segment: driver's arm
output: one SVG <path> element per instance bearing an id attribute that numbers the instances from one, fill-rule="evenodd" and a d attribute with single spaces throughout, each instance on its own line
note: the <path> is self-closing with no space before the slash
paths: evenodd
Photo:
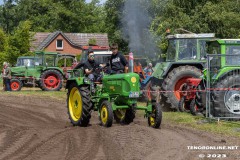
<path id="1" fill-rule="evenodd" d="M 91 69 L 92 70 L 88 69 L 85 69 L 85 73 L 88 75 L 92 73 L 93 70 Z"/>
<path id="2" fill-rule="evenodd" d="M 98 66 L 103 67 L 107 66 L 107 64 L 101 64 Z"/>

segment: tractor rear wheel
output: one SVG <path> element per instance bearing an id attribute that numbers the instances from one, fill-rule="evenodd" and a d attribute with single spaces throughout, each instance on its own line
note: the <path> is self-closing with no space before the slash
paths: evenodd
<path id="1" fill-rule="evenodd" d="M 240 75 L 229 75 L 218 81 L 217 85 L 216 83 L 216 88 L 221 88 L 219 90 L 213 91 L 213 97 L 215 98 L 212 98 L 213 102 L 213 112 L 212 114 L 216 117 L 227 117 L 231 118 L 238 117 L 240 116 L 240 90 L 235 90 L 239 88 L 240 88 Z M 231 89 L 229 90 L 221 90 L 222 89 L 226 89 L 225 88 Z"/>
<path id="2" fill-rule="evenodd" d="M 14 91 L 20 91 L 23 85 L 21 81 L 22 80 L 16 79 L 11 79 L 10 84 L 11 90 Z"/>
<path id="3" fill-rule="evenodd" d="M 126 109 L 118 109 L 114 111 L 114 119 L 115 119 L 117 123 L 123 123 L 124 121 L 125 116 L 126 112 Z"/>
<path id="4" fill-rule="evenodd" d="M 40 77 L 40 87 L 42 90 L 49 91 L 58 91 L 62 88 L 63 78 L 62 74 L 59 71 L 55 70 L 47 70 L 43 72 Z"/>
<path id="5" fill-rule="evenodd" d="M 134 121 L 136 111 L 135 110 L 135 106 L 138 104 L 132 104 L 134 105 L 130 106 L 129 107 L 126 111 L 124 120 L 124 124 L 131 124 L 129 123 L 133 122 L 133 119 Z"/>
<path id="6" fill-rule="evenodd" d="M 74 126 L 81 126 L 86 127 L 89 123 L 91 116 L 92 103 L 90 97 L 90 91 L 88 86 L 78 86 L 74 83 L 72 84 L 71 84 L 68 90 L 67 97 L 67 105 L 69 118 L 71 122 Z"/>
<path id="7" fill-rule="evenodd" d="M 110 127 L 112 126 L 113 118 L 113 112 L 111 103 L 106 100 L 104 100 L 101 105 L 100 112 L 100 116 L 101 124 L 105 127 Z"/>
<path id="8" fill-rule="evenodd" d="M 159 103 L 153 103 L 152 106 L 152 112 L 148 118 L 148 125 L 151 127 L 155 128 L 159 128 L 161 124 L 162 118 L 162 112 L 161 107 Z"/>
<path id="9" fill-rule="evenodd" d="M 171 108 L 176 109 L 177 109 L 179 100 L 180 100 L 181 96 L 180 92 L 179 92 L 182 86 L 182 85 L 186 83 L 187 78 L 197 78 L 201 76 L 201 71 L 197 68 L 195 66 L 191 66 L 185 65 L 187 66 L 180 66 L 176 68 L 175 68 L 170 72 L 169 72 L 167 77 L 164 80 L 163 85 L 162 83 L 163 95 L 161 96 L 165 96 L 167 99 L 167 101 L 166 102 L 171 104 Z"/>

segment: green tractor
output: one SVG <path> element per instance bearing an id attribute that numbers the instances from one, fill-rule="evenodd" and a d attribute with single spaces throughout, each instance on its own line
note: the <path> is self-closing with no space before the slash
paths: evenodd
<path id="1" fill-rule="evenodd" d="M 173 35 L 167 35 L 168 41 L 168 49 L 166 55 L 166 61 L 164 62 L 157 63 L 154 68 L 154 71 L 151 78 L 147 81 L 144 89 L 146 91 L 158 92 L 161 87 L 161 102 L 168 111 L 169 108 L 174 109 L 178 109 L 178 103 L 181 97 L 181 95 L 179 91 L 186 82 L 187 78 L 197 78 L 201 76 L 201 72 L 203 69 L 206 62 L 206 41 L 214 38 L 214 34 L 177 34 Z"/>
<path id="2" fill-rule="evenodd" d="M 25 57 L 19 58 L 19 64 L 22 63 L 24 64 L 15 67 L 11 67 L 11 77 L 12 75 L 11 84 L 11 89 L 14 91 L 19 91 L 24 86 L 30 86 L 28 85 L 36 86 L 40 87 L 42 90 L 49 91 L 56 91 L 61 90 L 64 77 L 63 69 L 57 66 L 57 61 L 60 54 L 55 52 L 46 52 L 38 51 L 40 52 L 35 52 L 35 54 L 34 58 L 27 58 Z"/>
<path id="3" fill-rule="evenodd" d="M 208 46 L 209 60 L 207 68 L 203 72 L 203 76 L 202 80 L 198 86 L 198 90 L 199 90 L 196 94 L 195 101 L 198 108 L 203 108 L 210 107 L 211 110 L 209 110 L 211 116 L 218 117 L 231 117 L 233 118 L 240 117 L 240 67 L 240 39 L 220 39 L 216 40 L 208 41 Z M 207 89 L 205 87 L 209 88 L 210 95 L 208 101 L 206 92 L 202 92 Z M 209 105 L 206 104 L 209 103 Z"/>
<path id="4" fill-rule="evenodd" d="M 162 117 L 162 113 L 160 105 L 154 100 L 146 102 L 146 106 L 137 106 L 137 100 L 140 95 L 140 88 L 139 75 L 135 73 L 126 73 L 122 74 L 108 75 L 104 74 L 103 70 L 100 72 L 103 76 L 101 82 L 96 82 L 96 92 L 92 93 L 90 89 L 90 81 L 84 74 L 82 69 L 78 69 L 73 71 L 71 77 L 67 81 L 66 88 L 68 89 L 67 100 L 68 115 L 70 120 L 73 125 L 84 126 L 88 126 L 91 116 L 91 110 L 98 111 L 99 118 L 103 126 L 108 127 L 112 126 L 113 120 L 114 119 L 119 123 L 129 124 L 135 119 L 135 110 L 144 110 L 145 114 L 144 116 L 148 118 L 148 125 L 154 128 L 159 128 L 161 123 Z"/>

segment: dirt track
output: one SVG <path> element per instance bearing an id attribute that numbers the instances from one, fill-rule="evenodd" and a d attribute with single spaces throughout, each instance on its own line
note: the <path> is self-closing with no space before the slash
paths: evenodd
<path id="1" fill-rule="evenodd" d="M 98 119 L 96 113 L 93 114 L 89 127 L 84 128 L 78 127 L 73 127 L 68 120 L 65 100 L 48 99 L 43 97 L 15 96 L 8 97 L 4 94 L 0 93 L 0 159 L 17 159 L 15 160 L 24 159 L 60 160 L 71 159 L 84 159 L 88 160 L 97 159 L 147 159 L 174 160 L 213 159 L 211 158 L 199 158 L 199 154 L 203 154 L 207 156 L 208 153 L 226 154 L 227 158 L 220 159 L 240 159 L 240 149 L 236 150 L 188 150 L 186 146 L 240 146 L 240 139 L 217 136 L 209 133 L 205 133 L 191 129 L 175 126 L 164 121 L 160 129 L 153 129 L 147 126 L 147 121 L 142 117 L 138 116 L 132 124 L 124 126 L 114 123 L 111 128 L 105 128 L 99 125 Z"/>

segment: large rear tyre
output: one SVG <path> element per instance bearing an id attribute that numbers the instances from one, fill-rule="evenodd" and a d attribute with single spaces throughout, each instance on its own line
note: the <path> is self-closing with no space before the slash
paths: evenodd
<path id="1" fill-rule="evenodd" d="M 81 126 L 86 127 L 89 123 L 91 116 L 92 103 L 90 99 L 90 94 L 89 87 L 87 86 L 78 86 L 74 83 L 72 84 L 71 84 L 68 90 L 67 97 L 67 105 L 69 118 L 71 122 L 74 126 Z"/>
<path id="2" fill-rule="evenodd" d="M 55 70 L 47 70 L 43 72 L 40 77 L 40 88 L 45 91 L 58 91 L 62 88 L 63 78 L 62 74 L 59 71 Z"/>
<path id="3" fill-rule="evenodd" d="M 124 124 L 128 124 L 132 123 L 135 117 L 135 112 L 136 114 L 135 108 L 136 104 L 131 105 L 133 106 L 129 106 L 129 107 L 126 111 L 124 120 Z"/>
<path id="4" fill-rule="evenodd" d="M 240 75 L 228 75 L 222 79 L 216 84 L 216 88 L 221 88 L 219 89 L 225 88 L 223 89 L 228 88 L 228 90 L 219 90 L 213 91 L 213 97 L 215 98 L 212 98 L 213 102 L 213 112 L 212 114 L 216 117 L 229 117 L 230 119 L 233 118 L 240 118 L 240 90 L 235 90 L 230 88 L 240 88 Z"/>
<path id="5" fill-rule="evenodd" d="M 161 107 L 159 103 L 153 103 L 152 106 L 152 112 L 148 118 L 148 125 L 151 127 L 155 128 L 159 128 L 161 124 L 162 118 L 162 112 Z"/>
<path id="6" fill-rule="evenodd" d="M 125 116 L 126 112 L 126 109 L 118 109 L 114 111 L 114 119 L 115 119 L 117 123 L 123 123 L 124 121 Z"/>
<path id="7" fill-rule="evenodd" d="M 20 91 L 23 85 L 21 81 L 22 80 L 16 79 L 11 79 L 10 84 L 11 90 L 14 91 Z"/>
<path id="8" fill-rule="evenodd" d="M 167 97 L 167 101 L 166 102 L 171 104 L 171 108 L 176 109 L 177 109 L 178 105 L 178 103 L 181 97 L 180 90 L 182 86 L 182 85 L 186 83 L 187 78 L 197 78 L 201 76 L 201 70 L 200 70 L 194 66 L 190 66 L 186 65 L 187 66 L 180 66 L 176 68 L 173 69 L 164 80 L 162 87 L 165 92 L 164 92 L 163 96 Z"/>
<path id="9" fill-rule="evenodd" d="M 105 127 L 110 127 L 112 126 L 113 118 L 113 112 L 111 103 L 106 100 L 102 102 L 100 110 L 100 116 L 101 124 Z"/>

